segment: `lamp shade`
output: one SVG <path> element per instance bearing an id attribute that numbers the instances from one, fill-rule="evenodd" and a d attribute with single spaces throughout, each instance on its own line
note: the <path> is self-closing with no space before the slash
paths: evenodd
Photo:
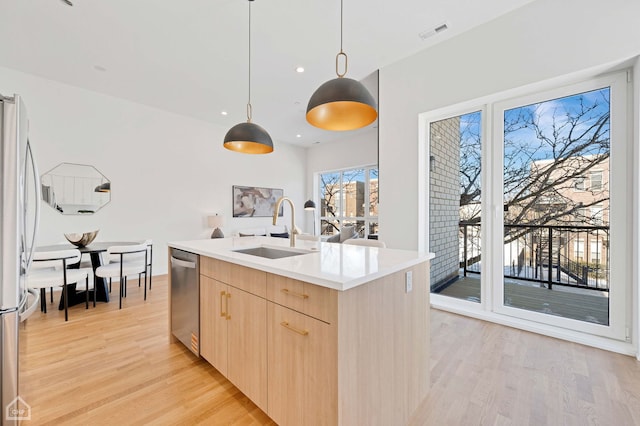
<path id="1" fill-rule="evenodd" d="M 247 154 L 264 154 L 274 152 L 272 139 L 265 129 L 258 125 L 248 121 L 235 125 L 229 130 L 225 136 L 223 146 L 228 149 L 234 151 Z"/>
<path id="2" fill-rule="evenodd" d="M 214 215 L 212 216 L 208 216 L 208 226 L 211 228 L 217 228 L 223 225 L 224 219 L 224 217 L 220 215 Z"/>
<path id="3" fill-rule="evenodd" d="M 304 207 L 305 210 L 315 210 L 316 206 L 314 202 L 315 201 L 309 200 L 305 202 Z"/>
<path id="4" fill-rule="evenodd" d="M 339 77 L 323 83 L 313 94 L 308 103 L 306 117 L 307 121 L 313 126 L 327 130 L 338 131 L 353 130 L 364 127 L 374 122 L 377 118 L 376 103 L 373 97 L 363 84 L 356 80 L 344 77 Z"/>

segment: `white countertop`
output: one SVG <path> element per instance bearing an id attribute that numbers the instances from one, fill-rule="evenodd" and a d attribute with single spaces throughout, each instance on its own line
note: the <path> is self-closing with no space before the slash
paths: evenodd
<path id="1" fill-rule="evenodd" d="M 434 253 L 428 253 L 413 251 L 298 240 L 296 242 L 296 250 L 309 250 L 307 254 L 277 259 L 272 259 L 236 252 L 234 250 L 265 246 L 276 248 L 289 249 L 289 239 L 268 237 L 234 237 L 226 238 L 171 242 L 167 246 L 224 261 L 343 291 L 426 261 L 435 257 Z"/>

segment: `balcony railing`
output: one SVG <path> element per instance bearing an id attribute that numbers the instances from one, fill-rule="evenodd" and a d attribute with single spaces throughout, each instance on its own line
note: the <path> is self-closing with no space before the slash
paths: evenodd
<path id="1" fill-rule="evenodd" d="M 609 226 L 535 225 L 526 225 L 504 225 L 504 277 L 517 280 L 537 282 L 542 286 L 551 289 L 556 285 L 604 291 L 609 291 Z M 481 224 L 460 222 L 460 267 L 466 277 L 469 273 L 481 273 L 482 258 L 481 253 Z"/>

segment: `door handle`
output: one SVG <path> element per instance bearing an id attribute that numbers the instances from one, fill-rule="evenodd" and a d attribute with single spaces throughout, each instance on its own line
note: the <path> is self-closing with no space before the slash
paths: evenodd
<path id="1" fill-rule="evenodd" d="M 286 328 L 303 336 L 305 336 L 309 335 L 309 332 L 307 330 L 303 330 L 290 326 L 288 322 L 287 321 L 283 321 L 282 323 L 281 321 L 281 325 Z"/>
<path id="2" fill-rule="evenodd" d="M 220 294 L 220 316 L 222 317 L 226 317 L 227 315 L 227 314 L 224 310 L 223 305 L 223 301 L 225 298 L 226 291 L 221 291 Z"/>
<path id="3" fill-rule="evenodd" d="M 290 295 L 304 299 L 310 298 L 308 297 L 310 296 L 304 293 L 299 293 L 288 290 L 290 289 L 284 288 L 280 290 L 282 291 L 281 292 L 285 294 Z"/>
<path id="4" fill-rule="evenodd" d="M 195 269 L 197 263 L 193 262 L 185 261 L 171 256 L 171 264 L 174 265 L 182 267 L 191 269 Z"/>
<path id="5" fill-rule="evenodd" d="M 26 268 L 28 270 L 32 262 L 35 249 L 35 240 L 38 232 L 41 206 L 41 194 L 40 177 L 31 146 L 29 141 L 27 139 L 27 153 L 31 162 L 34 180 L 35 196 L 35 207 L 34 226 L 30 250 L 27 260 Z M 24 213 L 25 219 L 24 223 L 26 223 L 26 209 Z M 27 194 L 25 194 L 24 202 L 26 203 Z M 25 159 L 25 164 L 27 160 Z M 26 173 L 26 166 L 25 171 Z"/>

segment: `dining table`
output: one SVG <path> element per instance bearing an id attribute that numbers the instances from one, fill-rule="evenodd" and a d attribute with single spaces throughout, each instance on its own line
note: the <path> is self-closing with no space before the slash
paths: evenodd
<path id="1" fill-rule="evenodd" d="M 122 246 L 140 244 L 140 242 L 129 241 L 127 242 L 117 241 L 119 242 L 93 242 L 86 246 L 80 247 L 67 243 L 58 244 L 36 247 L 36 251 L 54 251 L 74 249 L 78 249 L 81 254 L 89 254 L 93 271 L 94 287 L 94 291 L 96 291 L 96 301 L 109 302 L 109 292 L 107 279 L 95 276 L 95 270 L 102 265 L 102 259 L 100 254 L 107 251 L 110 246 Z M 68 299 L 68 306 L 72 306 L 76 304 L 85 302 L 85 297 L 83 292 L 79 293 L 75 292 L 75 283 L 69 285 Z M 64 310 L 64 301 L 62 296 L 59 305 L 60 310 Z M 79 268 L 80 262 L 74 265 L 70 265 L 69 268 Z"/>

